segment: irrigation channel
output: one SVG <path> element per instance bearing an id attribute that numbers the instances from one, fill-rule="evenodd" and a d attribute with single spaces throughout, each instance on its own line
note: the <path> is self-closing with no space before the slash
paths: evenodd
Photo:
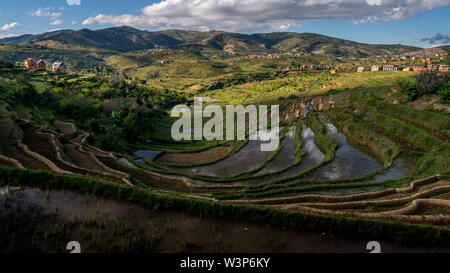
<path id="1" fill-rule="evenodd" d="M 311 128 L 302 123 L 301 137 L 303 144 L 302 149 L 305 153 L 300 162 L 294 164 L 296 157 L 296 150 L 294 140 L 297 126 L 291 126 L 280 143 L 281 148 L 271 161 L 267 162 L 272 152 L 262 152 L 260 148 L 261 141 L 250 141 L 236 154 L 212 164 L 190 168 L 170 168 L 180 175 L 172 175 L 179 178 L 186 174 L 202 175 L 219 178 L 230 179 L 221 183 L 204 181 L 190 178 L 188 180 L 197 185 L 214 185 L 223 184 L 241 186 L 249 186 L 271 182 L 296 176 L 319 165 L 325 160 L 325 156 L 315 143 L 315 135 Z M 339 143 L 334 159 L 301 178 L 305 180 L 318 180 L 327 181 L 347 179 L 361 177 L 379 170 L 384 166 L 363 150 L 357 148 L 348 143 L 346 136 L 338 131 L 335 125 L 324 115 L 319 115 L 319 120 L 326 128 L 326 136 L 331 140 Z M 365 180 L 364 182 L 375 182 L 399 179 L 404 177 L 416 167 L 403 158 L 397 158 L 389 169 Z M 139 155 L 150 155 L 150 157 L 145 156 L 150 162 L 150 158 L 159 153 L 158 151 L 139 151 Z M 148 165 L 143 160 L 139 159 L 135 161 L 141 166 L 154 171 L 158 170 Z M 251 175 L 244 177 L 239 175 L 251 171 L 255 172 Z M 261 165 L 265 164 L 263 168 L 258 170 Z"/>
<path id="2" fill-rule="evenodd" d="M 19 227 L 15 232 L 15 246 L 27 246 L 33 242 L 46 252 L 66 252 L 65 247 L 68 241 L 80 241 L 82 253 L 111 252 L 191 252 L 199 253 L 222 252 L 262 253 L 267 252 L 296 253 L 345 252 L 367 253 L 366 246 L 367 242 L 345 238 L 337 238 L 319 231 L 315 233 L 298 232 L 269 226 L 225 221 L 194 216 L 178 212 L 146 208 L 130 203 L 106 199 L 70 191 L 46 191 L 36 188 L 0 187 L 0 202 L 5 205 L 0 208 L 2 217 L 34 221 L 38 220 L 31 230 L 23 230 Z M 403 247 L 380 241 L 383 252 L 448 252 L 450 249 L 428 249 Z M 15 248 L 11 247 L 10 251 L 14 252 Z"/>

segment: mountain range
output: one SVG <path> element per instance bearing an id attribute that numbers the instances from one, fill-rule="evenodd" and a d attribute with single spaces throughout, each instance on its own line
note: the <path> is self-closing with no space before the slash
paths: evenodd
<path id="1" fill-rule="evenodd" d="M 182 30 L 146 31 L 124 26 L 95 30 L 82 29 L 78 30 L 59 30 L 36 35 L 25 35 L 0 39 L 0 44 L 13 44 L 17 45 L 32 44 L 42 44 L 42 42 L 56 42 L 61 45 L 68 45 L 115 51 L 119 53 L 158 48 L 173 48 L 196 47 L 221 51 L 236 54 L 266 54 L 271 53 L 298 52 L 306 54 L 330 56 L 344 56 L 363 57 L 367 56 L 401 54 L 422 49 L 417 47 L 401 45 L 378 45 L 365 44 L 318 34 L 308 33 L 280 32 L 271 33 L 249 34 L 230 33 L 221 31 L 211 31 L 205 32 Z"/>

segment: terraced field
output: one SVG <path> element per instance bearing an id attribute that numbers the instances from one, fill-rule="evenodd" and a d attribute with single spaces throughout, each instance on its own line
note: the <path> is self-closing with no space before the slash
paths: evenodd
<path id="1" fill-rule="evenodd" d="M 1 116 L 2 136 L 0 164 L 9 167 L 21 167 L 32 170 L 47 170 L 71 177 L 87 176 L 121 188 L 131 188 L 143 194 L 184 201 L 171 201 L 169 207 L 182 202 L 191 202 L 187 210 L 205 208 L 206 214 L 234 218 L 247 217 L 256 221 L 265 221 L 263 216 L 256 216 L 252 211 L 267 212 L 271 223 L 283 225 L 289 223 L 299 229 L 333 229 L 333 223 L 341 223 L 348 233 L 357 229 L 361 236 L 387 237 L 392 240 L 402 240 L 411 235 L 410 242 L 423 243 L 449 245 L 450 209 L 450 134 L 450 119 L 447 114 L 423 111 L 389 103 L 372 92 L 358 90 L 289 100 L 282 114 L 283 132 L 280 148 L 273 152 L 260 152 L 258 141 L 200 144 L 196 150 L 190 143 L 185 150 L 182 143 L 155 150 L 147 150 L 143 147 L 135 154 L 114 154 L 100 150 L 81 141 L 87 135 L 68 123 L 57 121 L 52 122 L 62 134 L 43 127 L 35 126 L 24 120 L 16 120 L 7 116 Z M 442 239 L 439 243 L 421 236 L 427 232 Z M 294 224 L 286 220 L 293 215 L 304 220 Z M 306 218 L 312 221 L 308 226 Z M 155 147 L 157 143 L 147 145 Z"/>

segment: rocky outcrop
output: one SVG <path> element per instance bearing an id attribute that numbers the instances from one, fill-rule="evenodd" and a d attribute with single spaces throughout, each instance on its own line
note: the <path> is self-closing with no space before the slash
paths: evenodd
<path id="1" fill-rule="evenodd" d="M 300 118 L 304 118 L 311 111 L 328 111 L 332 109 L 337 105 L 345 105 L 349 104 L 349 92 L 341 92 L 341 93 L 326 95 L 320 95 L 313 97 L 307 97 L 303 98 L 293 101 L 289 104 L 281 114 L 281 120 L 288 122 Z"/>

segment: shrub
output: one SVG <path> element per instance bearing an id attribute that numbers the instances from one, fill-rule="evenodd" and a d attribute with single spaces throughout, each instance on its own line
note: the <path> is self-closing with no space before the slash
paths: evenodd
<path id="1" fill-rule="evenodd" d="M 435 71 L 424 71 L 426 72 L 422 72 L 416 76 L 417 84 L 417 90 L 419 94 L 419 95 L 434 94 L 444 86 L 449 80 L 450 82 L 450 73 L 438 73 Z"/>
<path id="2" fill-rule="evenodd" d="M 70 118 L 74 119 L 78 121 L 83 121 L 87 118 L 96 116 L 101 108 L 101 104 L 96 101 L 90 100 L 80 97 L 76 96 L 72 96 L 64 99 L 60 101 L 57 110 L 58 113 Z"/>
<path id="3" fill-rule="evenodd" d="M 448 81 L 440 90 L 439 88 L 438 94 L 439 94 L 442 101 L 448 102 L 450 99 L 450 81 Z"/>

